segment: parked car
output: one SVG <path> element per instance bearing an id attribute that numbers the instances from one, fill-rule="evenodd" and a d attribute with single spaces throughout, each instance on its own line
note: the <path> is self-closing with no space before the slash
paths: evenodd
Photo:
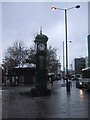
<path id="1" fill-rule="evenodd" d="M 83 88 L 83 83 L 81 78 L 78 78 L 76 81 L 76 87 L 79 88 Z"/>

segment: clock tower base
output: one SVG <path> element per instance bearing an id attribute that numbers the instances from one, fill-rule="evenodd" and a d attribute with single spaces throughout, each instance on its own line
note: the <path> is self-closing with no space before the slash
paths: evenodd
<path id="1" fill-rule="evenodd" d="M 43 90 L 39 89 L 37 90 L 36 88 L 32 88 L 31 91 L 31 96 L 36 96 L 34 97 L 39 96 L 46 96 L 51 95 L 51 89 L 46 88 L 48 89 L 41 89 Z"/>

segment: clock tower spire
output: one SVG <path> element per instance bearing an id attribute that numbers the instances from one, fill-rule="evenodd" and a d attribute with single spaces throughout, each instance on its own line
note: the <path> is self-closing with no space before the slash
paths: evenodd
<path id="1" fill-rule="evenodd" d="M 40 35 L 42 35 L 42 25 L 40 28 Z"/>

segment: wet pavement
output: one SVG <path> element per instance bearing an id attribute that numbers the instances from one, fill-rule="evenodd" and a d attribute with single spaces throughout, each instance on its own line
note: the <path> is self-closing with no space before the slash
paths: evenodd
<path id="1" fill-rule="evenodd" d="M 2 91 L 0 86 L 0 120 L 1 120 L 2 116 Z"/>
<path id="2" fill-rule="evenodd" d="M 90 92 L 89 94 L 86 90 L 82 90 L 75 87 L 75 81 L 72 82 L 72 85 L 70 94 L 66 92 L 66 87 L 62 85 L 61 81 L 55 81 L 52 87 L 50 84 L 49 87 L 51 87 L 52 91 L 52 94 L 48 96 L 38 97 L 32 97 L 28 95 L 27 95 L 24 93 L 30 91 L 30 90 L 32 86 L 20 86 L 10 87 L 6 87 L 5 86 L 6 90 L 3 90 L 2 97 L 2 114 L 3 118 L 88 118 L 88 104 L 89 104 L 88 100 L 88 96 L 90 96 Z M 1 97 L 0 99 L 1 101 Z"/>

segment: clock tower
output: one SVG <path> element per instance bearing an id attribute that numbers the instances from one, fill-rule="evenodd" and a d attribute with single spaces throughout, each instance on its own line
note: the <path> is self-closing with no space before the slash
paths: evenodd
<path id="1" fill-rule="evenodd" d="M 36 78 L 35 89 L 31 91 L 35 94 L 38 95 L 46 95 L 51 93 L 49 89 L 47 89 L 47 87 L 48 73 L 46 67 L 46 63 L 47 49 L 47 45 L 48 37 L 46 35 L 42 34 L 42 30 L 40 30 L 40 34 L 39 34 L 35 37 L 35 41 L 34 41 L 36 45 Z"/>

